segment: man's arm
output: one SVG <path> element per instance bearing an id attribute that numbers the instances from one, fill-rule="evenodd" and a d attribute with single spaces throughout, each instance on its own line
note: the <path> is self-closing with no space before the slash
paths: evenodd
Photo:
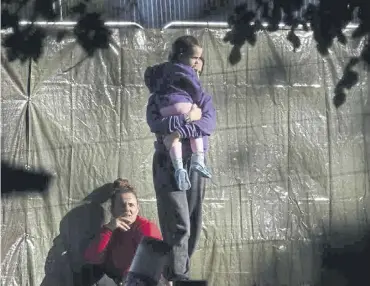
<path id="1" fill-rule="evenodd" d="M 101 231 L 100 232 L 91 242 L 85 251 L 84 256 L 85 260 L 89 263 L 94 264 L 100 264 L 104 262 L 106 250 L 111 238 L 113 232 L 109 229 L 106 227 L 102 227 Z"/>
<path id="2" fill-rule="evenodd" d="M 185 115 L 162 117 L 157 106 L 155 102 L 155 95 L 151 95 L 148 102 L 146 116 L 148 124 L 152 133 L 158 133 L 162 135 L 167 135 L 173 133 L 177 131 L 181 138 L 195 138 L 205 136 L 209 136 L 214 130 L 216 126 L 216 116 L 215 109 L 212 102 L 212 98 L 209 96 L 207 96 L 201 106 L 202 112 L 202 118 L 199 120 L 190 123 L 186 123 Z"/>
<path id="3" fill-rule="evenodd" d="M 208 95 L 204 95 L 204 98 L 199 107 L 200 107 L 202 111 L 202 115 L 201 119 L 192 122 L 187 124 L 183 127 L 181 127 L 176 130 L 181 138 L 196 138 L 206 136 L 210 136 L 216 128 L 216 112 L 212 102 L 212 98 Z"/>
<path id="4" fill-rule="evenodd" d="M 216 111 L 213 104 L 212 97 L 209 95 L 204 95 L 204 100 L 201 104 L 200 107 L 202 111 L 202 119 L 198 120 L 191 123 L 195 126 L 196 132 L 198 136 L 194 136 L 196 139 L 196 137 L 205 136 L 210 136 L 214 131 L 216 127 Z"/>

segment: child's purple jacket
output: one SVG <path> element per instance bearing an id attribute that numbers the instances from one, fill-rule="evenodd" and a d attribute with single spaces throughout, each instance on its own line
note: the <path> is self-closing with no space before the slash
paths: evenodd
<path id="1" fill-rule="evenodd" d="M 208 138 L 215 129 L 216 125 L 216 115 L 211 96 L 204 92 L 201 87 L 200 82 L 196 73 L 190 66 L 167 62 L 148 68 L 145 72 L 145 82 L 151 94 L 148 102 L 146 116 L 151 132 L 157 135 L 166 135 L 178 131 L 185 144 L 186 139 L 193 138 L 203 137 L 205 152 L 208 148 Z M 180 102 L 187 102 L 196 103 L 202 111 L 202 119 L 190 123 L 186 123 L 184 115 L 179 115 L 166 117 L 162 117 L 160 113 L 160 108 Z M 157 144 L 162 145 L 161 136 L 157 136 Z M 164 146 L 157 146 L 161 148 Z"/>

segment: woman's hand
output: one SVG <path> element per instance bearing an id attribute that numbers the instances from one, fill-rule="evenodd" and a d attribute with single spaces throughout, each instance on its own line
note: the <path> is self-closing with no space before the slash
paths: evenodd
<path id="1" fill-rule="evenodd" d="M 200 120 L 202 116 L 202 110 L 195 104 L 193 104 L 191 109 L 188 114 L 190 121 L 190 122 Z"/>
<path id="2" fill-rule="evenodd" d="M 118 228 L 119 229 L 120 229 L 123 231 L 127 231 L 130 229 L 130 225 L 132 222 L 127 218 L 123 217 L 119 217 L 117 218 L 112 218 L 110 222 L 107 225 L 106 223 L 106 227 L 113 231 Z"/>

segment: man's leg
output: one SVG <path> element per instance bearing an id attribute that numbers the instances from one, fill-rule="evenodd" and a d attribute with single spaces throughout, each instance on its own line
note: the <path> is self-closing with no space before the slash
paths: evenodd
<path id="1" fill-rule="evenodd" d="M 188 279 L 189 266 L 188 245 L 188 241 L 190 234 L 190 220 L 187 197 L 187 192 L 178 190 L 174 175 L 174 170 L 168 153 L 160 152 L 155 152 L 153 160 L 153 180 L 156 193 L 158 214 L 162 233 L 164 241 L 172 246 L 172 251 L 170 255 L 169 264 L 164 274 L 165 278 L 169 280 L 181 280 Z"/>
<path id="2" fill-rule="evenodd" d="M 114 280 L 110 278 L 106 275 L 105 275 L 97 282 L 98 283 L 94 285 L 99 286 L 117 286 L 117 284 Z M 89 285 L 87 284 L 86 284 L 84 285 Z"/>
<path id="3" fill-rule="evenodd" d="M 206 178 L 202 177 L 198 172 L 193 172 L 190 177 L 191 185 L 191 189 L 187 191 L 188 202 L 190 219 L 190 237 L 188 243 L 188 251 L 189 259 L 193 255 L 199 240 L 202 229 L 202 205 L 205 193 L 205 184 Z"/>

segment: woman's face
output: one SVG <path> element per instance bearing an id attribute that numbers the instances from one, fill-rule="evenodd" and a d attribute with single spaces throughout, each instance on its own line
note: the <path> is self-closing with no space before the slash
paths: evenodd
<path id="1" fill-rule="evenodd" d="M 184 55 L 180 57 L 180 62 L 186 65 L 190 66 L 195 69 L 202 62 L 201 58 L 202 56 L 203 50 L 202 48 L 198 46 L 194 46 L 191 54 L 189 55 Z"/>
<path id="2" fill-rule="evenodd" d="M 123 217 L 125 218 L 132 223 L 135 221 L 139 212 L 139 208 L 137 200 L 134 194 L 127 192 L 129 193 L 124 193 L 117 195 L 116 195 L 115 199 L 114 204 L 112 207 L 112 213 L 113 217 L 117 218 L 119 217 Z"/>

